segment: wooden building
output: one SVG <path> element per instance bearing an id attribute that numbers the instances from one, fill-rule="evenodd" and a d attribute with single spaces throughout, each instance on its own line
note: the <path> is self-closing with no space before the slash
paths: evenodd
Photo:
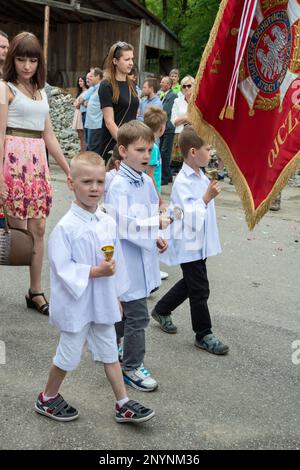
<path id="1" fill-rule="evenodd" d="M 21 31 L 27 30 L 36 34 L 44 46 L 45 54 L 47 59 L 48 81 L 52 84 L 65 87 L 75 86 L 77 76 L 88 71 L 91 65 L 103 67 L 110 46 L 117 41 L 125 41 L 131 43 L 135 49 L 135 61 L 140 72 L 141 81 L 148 73 L 158 74 L 168 74 L 171 68 L 176 66 L 176 51 L 179 45 L 178 40 L 172 32 L 136 0 L 0 0 L 0 29 L 4 31 L 11 37 Z"/>

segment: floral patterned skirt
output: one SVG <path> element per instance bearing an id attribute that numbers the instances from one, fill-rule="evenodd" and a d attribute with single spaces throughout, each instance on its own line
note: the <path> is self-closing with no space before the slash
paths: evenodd
<path id="1" fill-rule="evenodd" d="M 49 214 L 52 201 L 52 189 L 50 181 L 50 176 L 46 156 L 45 144 L 43 139 L 7 135 L 5 139 L 4 154 L 4 176 L 5 182 L 8 188 L 8 197 L 6 201 L 6 207 L 8 215 L 20 219 L 34 218 L 35 219 L 46 218 Z"/>

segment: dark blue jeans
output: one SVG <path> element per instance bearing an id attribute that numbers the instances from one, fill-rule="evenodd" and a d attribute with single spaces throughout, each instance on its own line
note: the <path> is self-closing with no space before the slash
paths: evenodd
<path id="1" fill-rule="evenodd" d="M 88 129 L 88 136 L 87 149 L 88 151 L 92 151 L 97 153 L 100 155 L 101 142 L 102 138 L 102 128 L 98 129 Z"/>
<path id="2" fill-rule="evenodd" d="M 161 137 L 160 144 L 160 149 L 162 161 L 162 185 L 167 184 L 172 182 L 171 165 L 171 159 L 173 144 L 174 139 L 175 135 L 174 133 L 166 133 Z"/>
<path id="3" fill-rule="evenodd" d="M 0 218 L 0 228 L 4 228 L 5 224 L 4 226 L 4 219 L 2 218 Z"/>

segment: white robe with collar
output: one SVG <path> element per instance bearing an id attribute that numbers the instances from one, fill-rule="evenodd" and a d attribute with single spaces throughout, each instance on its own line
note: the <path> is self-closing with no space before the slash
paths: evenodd
<path id="1" fill-rule="evenodd" d="M 105 207 L 108 213 L 114 217 L 118 226 L 118 237 L 121 243 L 130 280 L 130 285 L 128 291 L 121 296 L 121 300 L 126 302 L 148 297 L 153 289 L 157 287 L 161 284 L 158 253 L 156 242 L 159 235 L 159 221 L 158 208 L 159 200 L 151 178 L 147 175 L 143 173 L 144 185 L 137 187 L 131 184 L 129 179 L 118 172 L 111 183 L 107 192 L 105 202 Z"/>
<path id="2" fill-rule="evenodd" d="M 128 288 L 129 282 L 121 247 L 116 235 L 116 225 L 113 219 L 99 209 L 93 214 L 81 208 L 73 202 L 67 214 L 61 219 L 52 232 L 49 239 L 49 256 L 51 285 L 50 306 L 50 323 L 56 326 L 60 331 L 79 332 L 89 322 L 100 324 L 112 325 L 121 320 L 118 299 Z M 115 248 L 114 257 L 116 264 L 116 273 L 110 277 L 89 278 L 90 267 L 99 265 L 104 258 L 100 247 L 105 244 L 113 244 Z"/>
<path id="3" fill-rule="evenodd" d="M 169 248 L 160 257 L 161 261 L 169 265 L 177 265 L 194 261 L 216 255 L 221 253 L 221 248 L 218 233 L 214 201 L 212 199 L 207 206 L 202 199 L 209 185 L 209 180 L 202 171 L 198 174 L 188 165 L 184 162 L 182 168 L 178 174 L 174 182 L 171 195 L 170 208 L 170 214 L 173 218 L 174 206 L 183 210 L 183 217 L 180 221 L 174 218 L 174 222 L 163 232 L 165 237 L 169 242 Z"/>

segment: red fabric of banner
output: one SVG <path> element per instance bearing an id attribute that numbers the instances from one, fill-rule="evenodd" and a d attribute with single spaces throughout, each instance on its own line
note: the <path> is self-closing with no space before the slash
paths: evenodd
<path id="1" fill-rule="evenodd" d="M 235 175 L 234 182 L 243 187 L 241 192 L 248 212 L 249 225 L 253 226 L 266 211 L 271 199 L 282 187 L 300 162 L 298 153 L 300 148 L 300 83 L 298 76 L 300 69 L 300 21 L 300 2 L 296 0 L 263 0 L 258 3 L 240 70 L 234 113 L 234 119 L 220 119 L 220 113 L 225 103 L 235 60 L 235 54 L 239 29 L 244 2 L 240 0 L 222 1 L 220 13 L 210 39 L 209 50 L 204 56 L 205 64 L 200 64 L 195 100 L 202 122 L 218 135 L 226 152 L 223 156 L 226 163 Z"/>

